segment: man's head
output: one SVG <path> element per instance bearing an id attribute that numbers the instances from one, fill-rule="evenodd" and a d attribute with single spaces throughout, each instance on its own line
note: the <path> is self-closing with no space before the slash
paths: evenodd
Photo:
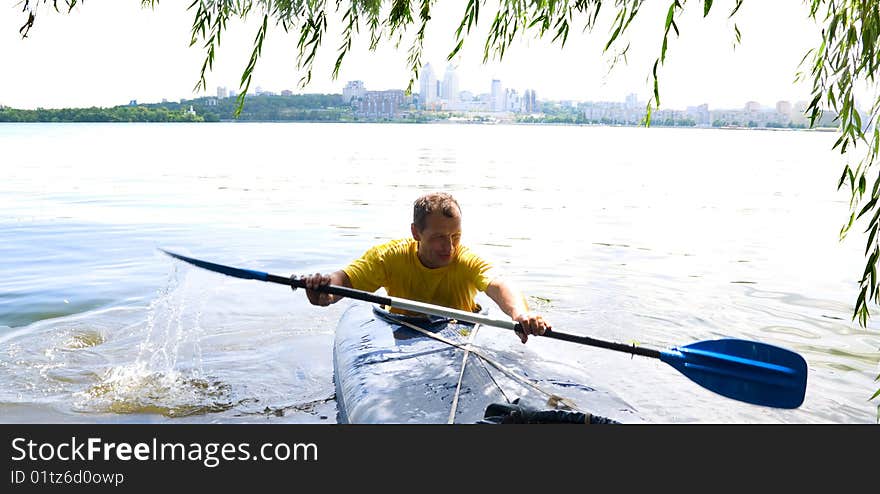
<path id="1" fill-rule="evenodd" d="M 420 242 L 418 253 L 420 261 L 428 268 L 438 268 L 448 265 L 455 256 L 461 237 L 461 210 L 456 200 L 450 195 L 446 193 L 430 193 L 420 197 L 414 202 L 413 219 L 411 230 L 414 239 Z"/>

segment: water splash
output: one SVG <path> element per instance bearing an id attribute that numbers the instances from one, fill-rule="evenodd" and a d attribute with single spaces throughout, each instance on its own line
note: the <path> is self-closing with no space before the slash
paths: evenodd
<path id="1" fill-rule="evenodd" d="M 109 369 L 101 378 L 99 382 L 86 390 L 76 394 L 77 401 L 74 408 L 80 411 L 125 414 L 159 414 L 168 417 L 183 417 L 225 411 L 234 407 L 235 403 L 229 398 L 230 392 L 229 386 L 219 381 L 213 381 L 200 375 L 198 371 L 181 372 L 173 369 L 160 371 L 150 370 L 150 362 L 136 362 L 131 365 Z"/>
<path id="2" fill-rule="evenodd" d="M 200 283 L 192 283 L 186 275 L 181 281 L 176 263 L 167 282 L 149 306 L 145 325 L 133 325 L 131 337 L 140 339 L 134 360 L 107 368 L 94 383 L 85 390 L 75 393 L 75 410 L 89 413 L 142 414 L 159 414 L 168 417 L 180 417 L 225 411 L 236 405 L 230 397 L 230 387 L 222 382 L 207 375 L 203 367 L 200 341 L 205 333 L 201 325 L 201 316 L 207 297 Z"/>

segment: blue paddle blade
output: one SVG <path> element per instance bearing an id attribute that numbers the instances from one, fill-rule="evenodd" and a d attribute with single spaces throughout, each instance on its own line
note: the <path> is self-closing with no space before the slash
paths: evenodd
<path id="1" fill-rule="evenodd" d="M 661 352 L 661 359 L 698 384 L 726 397 L 758 405 L 790 409 L 799 407 L 803 402 L 806 390 L 807 372 L 807 363 L 799 354 L 783 348 L 759 342 L 736 339 L 720 339 L 703 341 Z"/>

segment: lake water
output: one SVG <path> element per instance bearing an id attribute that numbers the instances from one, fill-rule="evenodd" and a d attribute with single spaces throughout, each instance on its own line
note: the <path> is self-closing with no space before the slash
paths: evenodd
<path id="1" fill-rule="evenodd" d="M 531 339 L 527 346 L 541 358 L 565 361 L 589 370 L 595 387 L 614 392 L 654 423 L 874 423 L 880 336 L 876 322 L 863 330 L 850 320 L 863 264 L 861 235 L 838 242 L 838 231 L 847 214 L 848 195 L 835 189 L 842 165 L 831 149 L 835 133 L 546 126 L 220 123 L 214 124 L 2 124 L 0 135 L 0 422 L 336 422 L 331 348 L 336 321 L 350 301 L 319 309 L 283 286 L 233 279 L 181 265 L 158 251 L 160 247 L 209 260 L 284 275 L 336 270 L 378 241 L 408 236 L 412 201 L 426 190 L 452 191 L 463 207 L 464 243 L 496 262 L 558 330 L 660 349 L 725 336 L 758 340 L 796 350 L 809 362 L 806 402 L 797 410 L 770 409 L 732 401 L 701 388 L 662 362 L 553 340 Z"/>

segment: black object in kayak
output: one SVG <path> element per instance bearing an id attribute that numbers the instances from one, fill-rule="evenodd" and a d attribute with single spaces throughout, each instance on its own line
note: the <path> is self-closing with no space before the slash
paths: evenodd
<path id="1" fill-rule="evenodd" d="M 620 424 L 620 422 L 604 417 L 587 413 L 562 410 L 541 410 L 516 403 L 493 403 L 486 408 L 484 418 L 476 423 L 483 424 L 577 424 L 581 425 L 590 424 Z"/>

